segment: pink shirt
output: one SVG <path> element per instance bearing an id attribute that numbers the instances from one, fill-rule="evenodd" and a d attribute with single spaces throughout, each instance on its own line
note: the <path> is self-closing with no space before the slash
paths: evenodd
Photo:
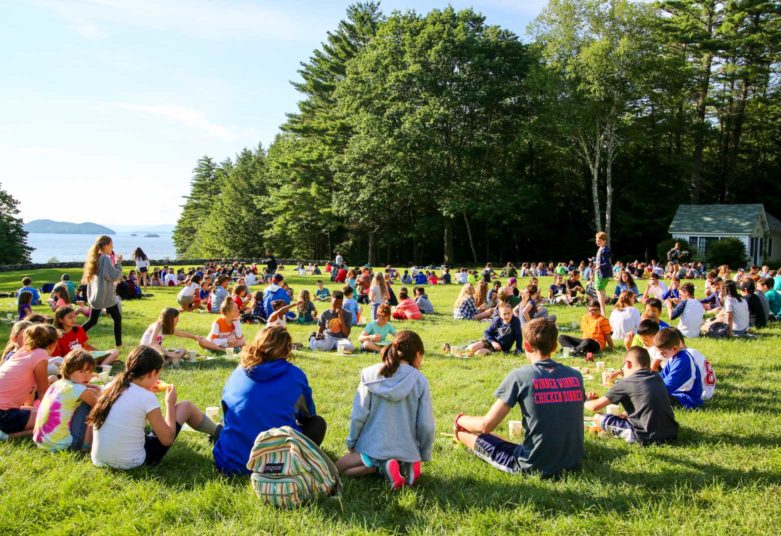
<path id="1" fill-rule="evenodd" d="M 418 320 L 422 319 L 422 315 L 418 306 L 414 300 L 410 298 L 407 298 L 400 301 L 396 308 L 396 312 L 403 312 L 408 319 L 413 319 Z"/>
<path id="2" fill-rule="evenodd" d="M 43 349 L 28 350 L 23 349 L 16 352 L 0 366 L 0 410 L 12 409 L 21 407 L 30 394 L 37 385 L 35 380 L 34 369 L 39 362 L 48 362 L 49 354 Z"/>

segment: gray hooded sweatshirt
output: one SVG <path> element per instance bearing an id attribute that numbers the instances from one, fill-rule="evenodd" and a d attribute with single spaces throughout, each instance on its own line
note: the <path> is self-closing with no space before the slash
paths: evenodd
<path id="1" fill-rule="evenodd" d="M 401 364 L 393 376 L 386 378 L 380 375 L 381 363 L 361 370 L 361 381 L 354 399 L 351 417 L 350 431 L 347 441 L 348 447 L 377 460 L 397 459 L 404 462 L 431 461 L 435 429 L 429 382 L 419 370 L 405 363 Z"/>
<path id="2" fill-rule="evenodd" d="M 122 277 L 122 268 L 120 264 L 112 265 L 109 256 L 104 254 L 99 259 L 97 272 L 88 283 L 88 290 L 87 292 L 88 302 L 91 308 L 99 310 L 113 306 L 117 304 L 117 297 L 114 283 Z"/>

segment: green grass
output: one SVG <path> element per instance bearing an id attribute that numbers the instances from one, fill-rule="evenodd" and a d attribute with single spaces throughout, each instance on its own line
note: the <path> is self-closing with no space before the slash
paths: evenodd
<path id="1" fill-rule="evenodd" d="M 557 481 L 501 474 L 438 434 L 451 431 L 451 421 L 458 412 L 483 413 L 493 401 L 493 391 L 509 370 L 525 363 L 522 357 L 502 356 L 460 361 L 440 353 L 442 342 L 465 343 L 479 337 L 486 324 L 453 321 L 450 312 L 457 286 L 431 288 L 429 294 L 439 314 L 420 322 L 395 323 L 418 331 L 428 347 L 422 369 L 431 382 L 438 435 L 432 463 L 425 464 L 419 488 L 390 494 L 380 479 L 346 480 L 342 500 L 326 499 L 295 511 L 279 511 L 260 505 L 246 479 L 223 478 L 214 469 L 208 441 L 201 434 L 183 433 L 159 467 L 122 472 L 94 468 L 87 458 L 70 453 L 48 454 L 26 441 L 0 442 L 0 534 L 51 532 L 66 534 L 105 533 L 271 534 L 444 533 L 483 534 L 559 533 L 572 534 L 765 534 L 778 533 L 781 516 L 781 372 L 779 365 L 779 327 L 764 330 L 755 341 L 698 340 L 691 343 L 712 361 L 719 379 L 716 395 L 704 411 L 676 413 L 682 428 L 677 445 L 642 448 L 613 439 L 587 436 L 583 470 Z M 307 372 L 319 411 L 330 424 L 323 448 L 334 459 L 344 454 L 352 399 L 360 369 L 376 361 L 376 356 L 361 354 L 349 357 L 299 351 L 295 363 Z M 201 406 L 218 405 L 222 386 L 236 363 L 220 359 L 163 371 L 164 378 L 176 384 L 180 399 L 189 399 Z M 176 289 L 157 288 L 153 298 L 124 304 L 125 353 L 163 307 L 174 304 Z M 90 332 L 91 342 L 100 349 L 113 345 L 110 319 L 105 318 Z M 179 328 L 206 334 L 211 316 L 185 313 Z M 0 291 L 16 289 L 23 273 L 0 273 Z M 553 307 L 562 322 L 578 320 L 584 310 Z M 58 279 L 61 271 L 43 270 L 31 273 L 36 284 Z M 288 275 L 292 287 L 314 289 L 314 279 Z M 290 326 L 295 341 L 305 342 L 311 326 Z M 623 355 L 617 352 L 605 356 L 609 366 L 618 367 Z M 13 310 L 12 300 L 0 297 L 0 315 Z M 0 324 L 0 338 L 6 341 L 10 325 Z M 247 326 L 250 339 L 259 327 Z M 592 382 L 587 389 L 605 392 Z M 580 358 L 564 361 L 583 366 Z M 506 423 L 496 432 L 506 435 Z M 196 348 L 189 340 L 182 346 Z M 519 418 L 515 408 L 510 418 Z"/>

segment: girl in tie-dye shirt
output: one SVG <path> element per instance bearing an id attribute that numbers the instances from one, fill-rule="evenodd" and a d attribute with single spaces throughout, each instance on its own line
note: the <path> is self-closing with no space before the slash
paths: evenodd
<path id="1" fill-rule="evenodd" d="M 88 450 L 92 441 L 92 428 L 87 426 L 86 420 L 91 408 L 97 401 L 100 388 L 89 383 L 97 363 L 88 351 L 77 349 L 67 354 L 62 365 L 62 378 L 49 386 L 42 400 L 37 415 L 32 439 L 40 447 L 51 451 L 68 450 Z"/>

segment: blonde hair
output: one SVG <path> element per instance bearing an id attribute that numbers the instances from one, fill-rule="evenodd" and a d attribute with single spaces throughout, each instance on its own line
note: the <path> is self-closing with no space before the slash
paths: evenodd
<path id="1" fill-rule="evenodd" d="M 96 275 L 98 270 L 98 262 L 102 254 L 102 248 L 112 243 L 112 238 L 103 234 L 102 236 L 98 237 L 88 251 L 83 270 L 82 283 L 87 284 L 91 281 L 92 277 Z"/>
<path id="2" fill-rule="evenodd" d="M 631 291 L 625 290 L 620 293 L 615 306 L 615 310 L 622 311 L 626 308 L 632 306 L 632 300 L 634 295 Z"/>
<path id="3" fill-rule="evenodd" d="M 371 286 L 378 285 L 380 289 L 382 296 L 384 297 L 388 294 L 388 290 L 383 273 L 378 271 L 374 276 L 371 282 Z"/>
<path id="4" fill-rule="evenodd" d="M 470 283 L 465 283 L 462 287 L 457 298 L 456 299 L 454 305 L 454 309 L 459 308 L 466 299 L 474 296 L 475 292 L 474 286 Z"/>
<path id="5" fill-rule="evenodd" d="M 34 325 L 33 323 L 26 320 L 22 320 L 14 323 L 9 336 L 9 340 L 0 358 L 0 363 L 4 359 L 7 354 L 16 348 L 15 340 L 19 333 Z"/>
<path id="6" fill-rule="evenodd" d="M 250 369 L 261 364 L 279 359 L 287 359 L 291 357 L 292 353 L 292 338 L 287 330 L 284 326 L 270 326 L 258 332 L 254 340 L 241 351 L 240 364 L 244 369 Z"/>

